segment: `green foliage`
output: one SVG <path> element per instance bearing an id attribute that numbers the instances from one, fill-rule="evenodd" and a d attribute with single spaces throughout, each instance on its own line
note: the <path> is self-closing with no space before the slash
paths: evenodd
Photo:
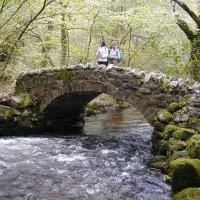
<path id="1" fill-rule="evenodd" d="M 10 75 L 10 68 L 14 77 L 19 71 L 28 71 L 36 68 L 60 66 L 60 60 L 62 56 L 61 29 L 64 22 L 65 26 L 66 46 L 66 60 L 68 65 L 72 64 L 88 62 L 96 63 L 96 58 L 95 54 L 100 39 L 104 39 L 108 47 L 111 40 L 115 39 L 119 42 L 119 47 L 124 53 L 124 58 L 120 65 L 138 68 L 142 70 L 159 71 L 172 75 L 176 75 L 186 77 L 190 72 L 188 65 L 191 47 L 187 39 L 180 29 L 174 21 L 174 17 L 170 3 L 158 0 L 145 2 L 141 0 L 134 1 L 130 0 L 95 0 L 87 1 L 83 0 L 65 1 L 64 0 L 51 2 L 30 25 L 20 39 L 20 36 L 25 26 L 42 8 L 44 1 L 40 0 L 34 1 L 11 0 L 7 2 L 0 15 L 0 60 L 12 51 L 12 47 L 16 45 L 15 50 L 12 54 L 12 58 L 5 74 Z M 197 1 L 191 0 L 188 4 L 192 9 L 196 10 Z M 181 16 L 187 20 L 187 16 Z M 96 21 L 93 20 L 97 14 Z M 0 9 L 3 3 L 0 2 Z M 63 23 L 63 14 L 65 17 Z"/>

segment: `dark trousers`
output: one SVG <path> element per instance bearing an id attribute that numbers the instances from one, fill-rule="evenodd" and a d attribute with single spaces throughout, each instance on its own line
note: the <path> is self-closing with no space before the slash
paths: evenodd
<path id="1" fill-rule="evenodd" d="M 108 62 L 104 62 L 98 61 L 98 64 L 101 65 L 102 64 L 107 66 L 108 64 Z"/>

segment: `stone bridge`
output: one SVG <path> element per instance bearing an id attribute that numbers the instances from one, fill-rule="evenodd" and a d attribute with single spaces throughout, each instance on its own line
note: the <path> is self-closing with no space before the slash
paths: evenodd
<path id="1" fill-rule="evenodd" d="M 177 80 L 172 77 L 167 77 L 165 74 L 149 72 L 139 71 L 135 69 L 115 67 L 111 65 L 107 67 L 89 64 L 85 65 L 78 64 L 73 66 L 56 69 L 44 69 L 20 74 L 17 79 L 14 96 L 29 96 L 33 103 L 26 106 L 16 106 L 15 110 L 11 112 L 12 117 L 8 116 L 7 125 L 10 121 L 25 127 L 33 128 L 37 127 L 41 128 L 44 127 L 50 130 L 57 130 L 69 127 L 81 127 L 84 123 L 84 108 L 87 103 L 102 93 L 105 93 L 114 97 L 125 101 L 129 103 L 142 113 L 150 124 L 155 126 L 155 118 L 159 111 L 168 108 L 172 102 L 182 102 L 182 106 L 178 109 L 182 109 L 182 114 L 179 113 L 173 120 L 177 122 L 189 121 L 192 116 L 199 118 L 200 114 L 199 100 L 200 92 L 200 85 L 187 80 Z M 164 113 L 160 114 L 161 121 L 166 117 Z M 2 127 L 0 130 L 2 132 Z"/>
<path id="2" fill-rule="evenodd" d="M 56 69 L 47 69 L 35 71 L 27 73 L 21 73 L 17 79 L 16 84 L 15 93 L 5 101 L 1 101 L 0 110 L 0 135 L 25 135 L 37 133 L 43 134 L 45 132 L 54 131 L 59 134 L 63 132 L 68 133 L 67 129 L 74 128 L 81 128 L 84 124 L 84 109 L 85 105 L 100 94 L 105 93 L 114 97 L 125 101 L 131 104 L 144 115 L 148 122 L 154 127 L 154 131 L 152 135 L 152 149 L 157 156 L 151 161 L 150 166 L 160 169 L 164 172 L 168 172 L 170 164 L 170 173 L 172 192 L 174 194 L 181 191 L 186 188 L 196 188 L 195 195 L 199 195 L 200 179 L 200 169 L 199 171 L 200 157 L 200 83 L 168 77 L 163 74 L 149 73 L 127 68 L 120 68 L 112 66 L 107 67 L 87 64 L 88 65 L 78 65 Z"/>

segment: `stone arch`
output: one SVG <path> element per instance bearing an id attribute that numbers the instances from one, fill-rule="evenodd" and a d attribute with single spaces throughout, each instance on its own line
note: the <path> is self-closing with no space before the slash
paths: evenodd
<path id="1" fill-rule="evenodd" d="M 45 117 L 48 116 L 48 117 L 56 110 L 61 114 L 60 116 L 68 115 L 73 116 L 77 116 L 81 115 L 84 111 L 83 109 L 87 103 L 88 103 L 96 97 L 102 93 L 105 93 L 118 99 L 128 102 L 144 115 L 151 125 L 153 117 L 158 110 L 154 107 L 149 107 L 149 96 L 148 98 L 149 91 L 140 89 L 140 95 L 125 89 L 119 87 L 108 82 L 104 83 L 99 82 L 95 83 L 89 81 L 83 80 L 76 80 L 76 82 L 72 82 L 61 87 L 57 85 L 54 89 L 48 92 L 42 100 L 40 104 L 40 111 Z M 55 115 L 54 117 L 59 117 L 59 115 Z M 65 110 L 65 108 L 66 107 L 69 109 Z M 63 113 L 62 115 L 62 111 L 64 111 Z"/>

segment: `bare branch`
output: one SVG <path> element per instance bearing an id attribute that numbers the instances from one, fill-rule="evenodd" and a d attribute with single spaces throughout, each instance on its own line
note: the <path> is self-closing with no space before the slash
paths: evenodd
<path id="1" fill-rule="evenodd" d="M 171 0 L 174 2 L 178 4 L 182 9 L 186 11 L 191 18 L 195 21 L 198 26 L 199 29 L 200 27 L 200 20 L 196 14 L 183 2 L 180 0 Z"/>
<path id="2" fill-rule="evenodd" d="M 86 63 L 88 60 L 90 49 L 90 47 L 92 39 L 93 29 L 94 26 L 99 13 L 98 11 L 94 16 L 92 24 L 90 28 L 89 36 L 89 40 L 87 49 L 86 58 Z"/>
<path id="3" fill-rule="evenodd" d="M 19 36 L 17 40 L 17 42 L 18 42 L 26 31 L 27 29 L 33 21 L 35 21 L 37 18 L 44 10 L 50 3 L 54 2 L 54 0 L 47 2 L 49 0 L 44 0 L 43 6 L 42 7 L 38 12 L 27 24 L 24 28 L 20 35 Z"/>
<path id="4" fill-rule="evenodd" d="M 5 1 L 7 0 L 4 0 L 2 3 L 0 10 L 0 13 L 4 12 L 3 11 L 3 10 L 8 2 Z"/>
<path id="5" fill-rule="evenodd" d="M 16 40 L 16 41 L 13 45 L 6 60 L 5 66 L 3 67 L 3 71 L 1 75 L 0 76 L 0 81 L 3 78 L 5 70 L 6 69 L 10 59 L 18 43 L 28 28 L 31 24 L 33 22 L 37 19 L 37 18 L 44 10 L 49 4 L 55 1 L 56 0 L 52 0 L 48 2 L 48 0 L 44 0 L 42 7 L 35 15 L 35 16 L 26 23 L 26 25 L 21 32 L 21 33 Z"/>
<path id="6" fill-rule="evenodd" d="M 24 3 L 28 1 L 26 0 L 24 0 L 19 6 L 16 10 L 4 24 L 0 26 L 0 29 L 4 27 L 13 17 L 20 9 L 24 4 Z"/>
<path id="7" fill-rule="evenodd" d="M 179 18 L 179 16 L 177 12 L 176 11 L 176 2 L 174 1 L 172 2 L 170 3 L 172 3 L 173 11 L 175 15 L 177 25 L 178 25 L 185 34 L 190 41 L 193 41 L 195 38 L 195 36 L 193 32 L 189 27 L 185 21 Z"/>
<path id="8" fill-rule="evenodd" d="M 186 35 L 189 40 L 192 41 L 196 38 L 193 32 L 189 27 L 185 21 L 181 19 L 177 18 L 176 22 L 181 29 Z"/>

